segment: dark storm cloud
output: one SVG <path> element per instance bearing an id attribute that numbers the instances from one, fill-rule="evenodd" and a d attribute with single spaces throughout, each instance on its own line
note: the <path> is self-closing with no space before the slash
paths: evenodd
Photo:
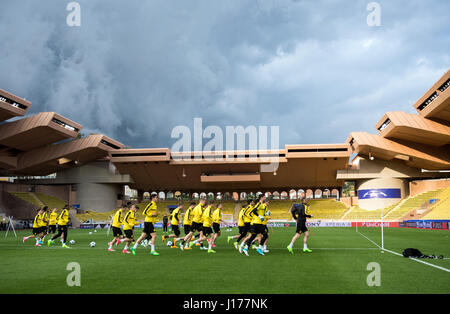
<path id="1" fill-rule="evenodd" d="M 343 142 L 351 131 L 374 131 L 374 125 L 385 112 L 391 110 L 413 111 L 412 105 L 449 67 L 450 36 L 448 31 L 450 4 L 444 1 L 381 1 L 381 27 L 368 27 L 366 21 L 368 1 L 300 1 L 274 0 L 220 1 L 79 1 L 82 12 L 81 28 L 66 26 L 66 6 L 69 1 L 22 1 L 3 1 L 0 5 L 0 67 L 2 71 L 0 87 L 33 101 L 31 112 L 55 111 L 83 125 L 86 133 L 99 131 L 132 147 L 170 147 L 174 141 L 170 136 L 172 128 L 178 125 L 191 125 L 194 117 L 203 117 L 203 125 L 280 125 L 281 145 L 292 143 L 324 143 Z"/>

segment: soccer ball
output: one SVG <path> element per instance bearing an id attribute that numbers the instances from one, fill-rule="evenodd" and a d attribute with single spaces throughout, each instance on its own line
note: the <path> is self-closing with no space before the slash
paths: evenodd
<path id="1" fill-rule="evenodd" d="M 95 234 L 97 231 L 98 230 L 94 230 Z"/>
<path id="2" fill-rule="evenodd" d="M 97 244 L 93 241 L 91 242 L 90 243 L 90 247 L 95 247 L 96 245 Z"/>
<path id="3" fill-rule="evenodd" d="M 74 245 L 75 244 L 75 240 L 71 240 L 68 242 L 72 245 Z"/>
<path id="4" fill-rule="evenodd" d="M 89 232 L 89 235 L 92 235 L 92 232 Z"/>
<path id="5" fill-rule="evenodd" d="M 173 245 L 172 241 L 168 241 L 167 244 L 167 246 L 172 246 Z"/>

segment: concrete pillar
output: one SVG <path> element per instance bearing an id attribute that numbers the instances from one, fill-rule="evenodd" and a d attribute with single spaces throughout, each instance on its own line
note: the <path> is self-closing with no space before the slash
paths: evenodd
<path id="1" fill-rule="evenodd" d="M 112 184 L 90 183 L 81 183 L 77 185 L 77 201 L 80 205 L 80 209 L 85 210 L 91 210 L 101 212 L 111 211 L 117 207 L 117 203 L 118 197 L 121 193 L 122 184 Z"/>

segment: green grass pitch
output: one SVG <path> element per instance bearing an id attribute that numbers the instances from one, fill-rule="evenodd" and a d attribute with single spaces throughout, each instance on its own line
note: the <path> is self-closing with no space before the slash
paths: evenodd
<path id="1" fill-rule="evenodd" d="M 106 230 L 99 230 L 89 236 L 89 230 L 70 230 L 68 240 L 73 239 L 77 242 L 72 249 L 64 249 L 57 245 L 50 248 L 46 246 L 35 248 L 33 238 L 22 244 L 22 238 L 29 231 L 19 231 L 17 239 L 10 234 L 5 239 L 5 232 L 0 232 L 0 266 L 1 270 L 0 293 L 183 293 L 194 294 L 217 293 L 389 293 L 450 293 L 450 273 L 388 252 L 382 254 L 377 247 L 352 228 L 315 228 L 308 246 L 314 250 L 311 254 L 300 252 L 302 241 L 296 243 L 294 256 L 285 249 L 296 229 L 292 228 L 274 228 L 269 241 L 270 252 L 264 256 L 258 255 L 255 250 L 250 250 L 250 257 L 240 255 L 231 244 L 227 244 L 227 236 L 236 233 L 224 230 L 217 243 L 216 254 L 209 254 L 194 247 L 192 251 L 183 252 L 178 249 L 172 249 L 161 243 L 162 230 L 158 229 L 157 249 L 161 256 L 150 256 L 148 248 L 139 247 L 136 256 L 122 254 L 120 250 L 108 253 Z M 384 236 L 386 249 L 401 253 L 404 248 L 415 247 L 427 254 L 443 254 L 447 259 L 450 255 L 450 231 L 386 228 Z M 67 287 L 66 278 L 69 273 L 66 269 L 69 262 L 78 262 L 81 267 L 81 287 Z M 366 279 L 370 272 L 367 268 L 369 262 L 376 262 L 380 265 L 381 286 L 367 286 Z M 360 231 L 374 241 L 380 243 L 380 230 L 376 228 L 365 228 Z M 450 260 L 428 260 L 424 261 L 450 270 Z M 92 240 L 98 244 L 93 248 L 88 247 Z M 139 236 L 142 231 L 136 230 L 135 235 Z"/>

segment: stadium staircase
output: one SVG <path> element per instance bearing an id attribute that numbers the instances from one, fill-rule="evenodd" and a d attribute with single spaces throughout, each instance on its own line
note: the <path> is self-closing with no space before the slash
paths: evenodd
<path id="1" fill-rule="evenodd" d="M 450 188 L 443 189 L 435 198 L 440 200 L 431 206 L 431 211 L 422 217 L 421 219 L 428 220 L 450 219 Z"/>

